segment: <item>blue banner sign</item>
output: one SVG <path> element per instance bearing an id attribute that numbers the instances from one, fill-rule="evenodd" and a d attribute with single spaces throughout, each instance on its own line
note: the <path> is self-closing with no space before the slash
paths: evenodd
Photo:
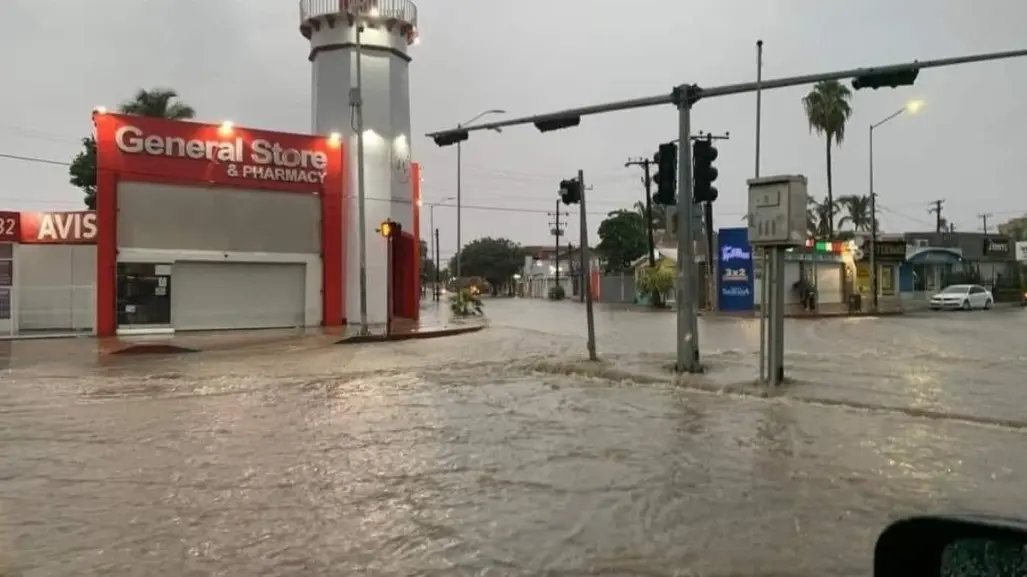
<path id="1" fill-rule="evenodd" d="M 717 284 L 718 290 L 718 310 L 727 312 L 750 311 L 754 310 L 754 271 L 752 253 L 748 238 L 748 228 L 730 228 L 718 230 Z"/>

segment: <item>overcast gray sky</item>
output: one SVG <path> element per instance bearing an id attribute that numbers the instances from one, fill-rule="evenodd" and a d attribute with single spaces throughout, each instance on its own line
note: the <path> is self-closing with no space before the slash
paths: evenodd
<path id="1" fill-rule="evenodd" d="M 455 193 L 455 148 L 439 149 L 421 134 L 463 121 L 486 108 L 503 108 L 518 115 L 668 91 L 683 81 L 709 85 L 754 79 L 756 38 L 765 41 L 765 77 L 1027 47 L 1027 3 L 1015 0 L 707 0 L 424 0 L 419 3 L 422 43 L 412 48 L 411 87 L 415 159 L 423 162 L 426 202 Z M 90 129 L 90 110 L 97 104 L 115 106 L 141 87 L 171 86 L 208 121 L 230 118 L 241 125 L 302 132 L 309 130 L 310 75 L 306 44 L 298 30 L 296 0 L 3 0 L 0 4 L 0 79 L 0 153 L 67 161 Z M 992 224 L 1027 211 L 1020 189 L 1025 159 L 1027 58 L 923 72 L 914 88 L 857 92 L 845 143 L 835 154 L 835 195 L 867 193 L 867 127 L 915 98 L 927 101 L 920 114 L 891 121 L 875 138 L 878 189 L 885 230 L 931 229 L 928 201 L 945 198 L 945 214 L 960 230 L 980 229 L 978 213 L 993 212 Z M 590 184 L 590 213 L 626 207 L 641 197 L 640 170 L 623 168 L 628 157 L 651 155 L 659 142 L 676 137 L 676 115 L 670 107 L 586 118 L 579 128 L 542 136 L 530 127 L 475 135 L 465 144 L 464 204 L 505 210 L 466 209 L 464 237 L 505 236 L 525 244 L 549 242 L 546 211 L 552 210 L 557 182 L 582 167 Z M 745 207 L 745 180 L 752 175 L 754 160 L 754 96 L 738 96 L 701 103 L 693 116 L 696 130 L 731 133 L 731 141 L 720 144 L 718 226 L 738 226 Z M 809 133 L 800 102 L 805 87 L 765 93 L 762 173 L 804 173 L 815 196 L 825 195 L 824 143 Z M 81 192 L 68 185 L 65 166 L 0 159 L 0 207 L 16 209 L 80 209 Z M 454 209 L 437 208 L 444 256 L 455 250 Z M 603 217 L 591 215 L 592 235 Z M 568 229 L 577 244 L 577 226 Z"/>

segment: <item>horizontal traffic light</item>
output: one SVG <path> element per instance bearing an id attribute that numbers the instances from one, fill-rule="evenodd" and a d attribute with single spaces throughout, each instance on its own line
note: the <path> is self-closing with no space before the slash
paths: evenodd
<path id="1" fill-rule="evenodd" d="M 564 116 L 562 117 L 554 117 L 542 119 L 534 122 L 535 127 L 542 133 L 578 126 L 582 118 L 579 116 Z"/>
<path id="2" fill-rule="evenodd" d="M 902 69 L 890 72 L 878 73 L 874 73 L 858 76 L 852 80 L 852 85 L 855 90 L 867 88 L 873 89 L 886 88 L 896 88 L 900 86 L 912 86 L 919 75 L 919 68 L 911 68 L 909 69 Z"/>
<path id="3" fill-rule="evenodd" d="M 469 136 L 468 130 L 455 130 L 457 131 L 444 132 L 436 135 L 433 139 L 437 146 L 442 147 L 453 145 L 467 140 Z"/>

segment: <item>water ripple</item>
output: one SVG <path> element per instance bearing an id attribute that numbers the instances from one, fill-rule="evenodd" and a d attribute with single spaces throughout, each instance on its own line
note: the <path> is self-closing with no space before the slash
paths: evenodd
<path id="1" fill-rule="evenodd" d="M 806 322 L 789 325 L 788 364 L 793 386 L 770 393 L 752 388 L 758 332 L 751 321 L 704 321 L 700 342 L 711 371 L 700 377 L 677 378 L 668 371 L 673 347 L 673 317 L 599 310 L 596 326 L 603 364 L 585 364 L 580 308 L 570 303 L 489 302 L 493 326 L 483 333 L 452 339 L 371 346 L 230 352 L 90 365 L 30 363 L 7 370 L 0 392 L 0 575 L 567 575 L 866 575 L 874 537 L 886 521 L 901 514 L 951 509 L 1009 513 L 1027 509 L 1023 450 L 1027 402 L 1020 378 L 1027 368 L 1014 343 L 1022 319 L 1008 314 L 849 322 Z M 985 344 L 966 335 L 992 334 Z"/>

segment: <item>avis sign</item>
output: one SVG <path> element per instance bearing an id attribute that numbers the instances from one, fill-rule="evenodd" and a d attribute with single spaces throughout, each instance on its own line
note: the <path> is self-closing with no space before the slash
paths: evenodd
<path id="1" fill-rule="evenodd" d="M 90 211 L 67 212 L 21 213 L 21 242 L 25 244 L 92 244 L 96 242 L 97 229 L 95 212 Z"/>
<path id="2" fill-rule="evenodd" d="M 239 179 L 285 183 L 321 185 L 326 177 L 329 164 L 328 154 L 323 151 L 287 145 L 269 138 L 236 136 L 223 137 L 219 136 L 190 138 L 149 133 L 141 127 L 133 124 L 123 124 L 117 128 L 114 134 L 114 144 L 121 153 L 156 158 L 181 159 L 223 167 L 223 173 L 232 179 Z"/>

